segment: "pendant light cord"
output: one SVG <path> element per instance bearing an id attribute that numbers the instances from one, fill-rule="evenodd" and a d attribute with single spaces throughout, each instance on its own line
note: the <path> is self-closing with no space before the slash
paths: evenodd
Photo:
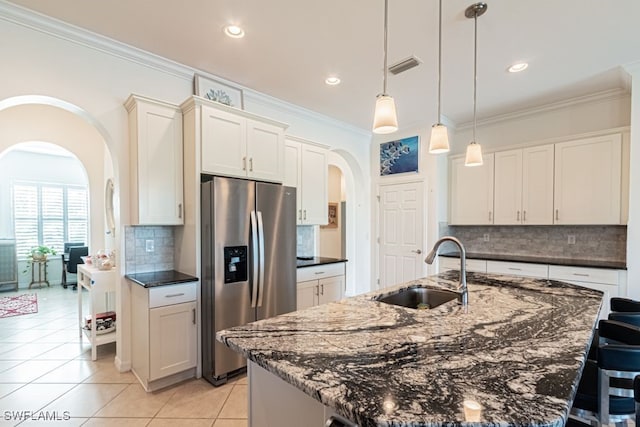
<path id="1" fill-rule="evenodd" d="M 477 106 L 476 108 L 477 100 L 477 22 L 478 14 L 476 11 L 474 18 L 474 86 L 473 99 L 474 109 L 473 114 L 474 118 L 473 127 L 473 143 L 476 143 L 476 129 L 477 123 L 476 114 Z"/>
<path id="2" fill-rule="evenodd" d="M 387 49 L 388 40 L 387 42 L 388 22 L 388 0 L 385 0 L 384 19 L 384 62 L 383 85 L 383 95 L 387 94 Z"/>
<path id="3" fill-rule="evenodd" d="M 441 119 L 441 77 L 442 67 L 441 63 L 442 41 L 442 0 L 439 0 L 439 22 L 438 26 L 439 30 L 438 49 L 438 85 L 437 108 L 437 123 L 440 123 Z"/>

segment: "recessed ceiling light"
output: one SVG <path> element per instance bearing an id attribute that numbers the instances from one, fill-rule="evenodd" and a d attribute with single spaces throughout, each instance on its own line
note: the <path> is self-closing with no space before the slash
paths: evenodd
<path id="1" fill-rule="evenodd" d="M 341 81 L 340 78 L 334 76 L 330 76 L 325 79 L 325 83 L 328 85 L 336 85 L 340 84 Z"/>
<path id="2" fill-rule="evenodd" d="M 240 38 L 244 37 L 245 33 L 243 29 L 241 27 L 234 25 L 229 25 L 224 28 L 224 30 L 225 34 L 230 37 L 235 38 Z"/>
<path id="3" fill-rule="evenodd" d="M 508 71 L 512 73 L 515 73 L 523 71 L 528 68 L 528 63 L 522 62 L 523 63 L 518 63 L 514 64 L 508 68 Z"/>

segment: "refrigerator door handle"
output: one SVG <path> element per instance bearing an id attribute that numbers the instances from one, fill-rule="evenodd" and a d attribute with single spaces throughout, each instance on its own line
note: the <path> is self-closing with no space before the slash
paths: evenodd
<path id="1" fill-rule="evenodd" d="M 264 272 L 265 268 L 264 251 L 264 231 L 263 220 L 261 211 L 257 211 L 258 234 L 259 254 L 259 289 L 257 306 L 261 307 L 263 302 L 264 286 Z"/>
<path id="2" fill-rule="evenodd" d="M 258 292 L 258 281 L 259 263 L 260 253 L 258 249 L 258 235 L 256 215 L 255 211 L 251 211 L 250 216 L 251 229 L 252 237 L 252 248 L 253 254 L 252 258 L 253 264 L 253 272 L 251 278 L 251 307 L 254 308 L 256 307 Z"/>

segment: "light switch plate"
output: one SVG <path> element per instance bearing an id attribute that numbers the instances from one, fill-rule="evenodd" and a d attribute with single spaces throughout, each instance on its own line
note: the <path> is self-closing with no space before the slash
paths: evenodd
<path id="1" fill-rule="evenodd" d="M 145 241 L 145 246 L 146 252 L 154 252 L 154 240 L 150 239 Z"/>
<path id="2" fill-rule="evenodd" d="M 572 245 L 576 243 L 576 239 L 575 235 L 568 235 L 568 244 Z"/>

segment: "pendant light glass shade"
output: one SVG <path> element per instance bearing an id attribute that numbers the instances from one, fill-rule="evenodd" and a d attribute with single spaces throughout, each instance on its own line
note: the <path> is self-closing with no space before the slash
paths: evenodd
<path id="1" fill-rule="evenodd" d="M 481 145 L 475 142 L 471 142 L 467 147 L 465 161 L 465 165 L 470 167 L 475 166 L 479 166 L 483 165 L 483 158 L 482 154 Z"/>
<path id="2" fill-rule="evenodd" d="M 449 146 L 448 133 L 446 126 L 440 123 L 441 117 L 441 65 L 442 61 L 441 58 L 442 36 L 442 0 L 439 0 L 439 32 L 438 55 L 438 93 L 437 104 L 438 122 L 432 126 L 431 136 L 429 146 L 429 153 L 434 154 L 446 153 L 450 150 Z"/>
<path id="3" fill-rule="evenodd" d="M 450 150 L 449 146 L 448 133 L 446 126 L 439 123 L 432 126 L 431 135 L 429 146 L 429 153 L 434 154 L 446 153 Z"/>
<path id="4" fill-rule="evenodd" d="M 388 0 L 385 0 L 384 15 L 384 48 L 383 89 L 382 93 L 377 96 L 374 115 L 373 128 L 373 132 L 379 134 L 386 134 L 394 132 L 398 130 L 398 123 L 394 99 L 386 93 L 387 87 L 387 54 L 388 12 Z"/>
<path id="5" fill-rule="evenodd" d="M 398 125 L 395 104 L 393 97 L 383 94 L 377 96 L 374 116 L 373 131 L 375 133 L 382 134 L 386 134 L 394 132 L 398 130 Z"/>
<path id="6" fill-rule="evenodd" d="M 465 166 L 480 166 L 483 164 L 482 151 L 481 146 L 476 141 L 477 115 L 477 18 L 487 11 L 487 4 L 481 2 L 469 6 L 465 11 L 465 17 L 474 19 L 474 71 L 473 94 L 473 139 L 467 147 L 465 161 Z"/>

